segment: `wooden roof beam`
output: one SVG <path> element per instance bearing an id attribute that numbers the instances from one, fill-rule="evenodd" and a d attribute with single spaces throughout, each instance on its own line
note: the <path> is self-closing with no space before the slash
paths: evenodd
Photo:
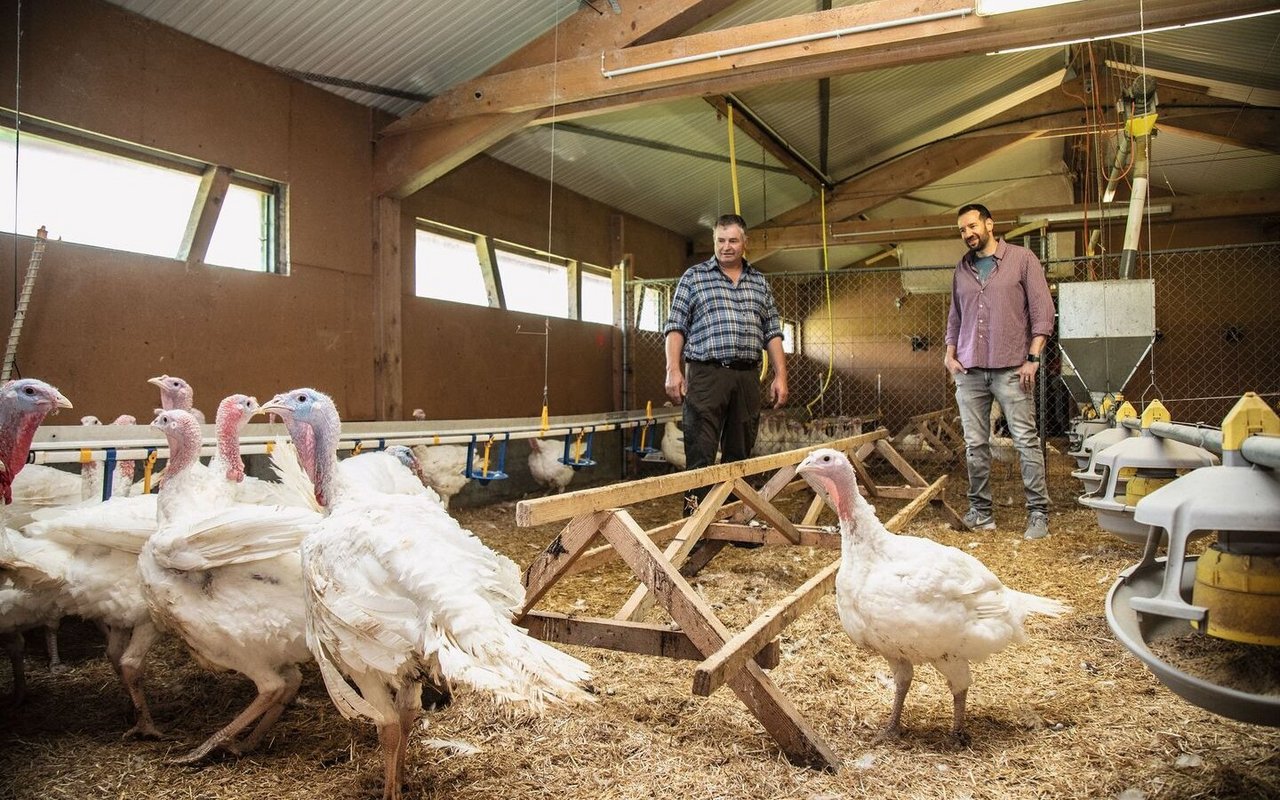
<path id="1" fill-rule="evenodd" d="M 1124 33 L 1141 28 L 1203 21 L 1229 15 L 1271 9 L 1268 0 L 1228 0 L 1215 4 L 1186 0 L 1145 0 L 1143 8 L 1104 0 L 1086 0 L 1068 5 L 990 17 L 972 15 L 972 4 L 955 0 L 918 0 L 907 14 L 898 0 L 873 0 L 861 4 L 687 36 L 484 77 L 463 83 L 439 96 L 420 111 L 422 124 L 482 114 L 544 111 L 554 106 L 575 114 L 577 103 L 593 103 L 597 112 L 623 104 L 736 91 L 754 86 L 936 60 L 1075 38 Z M 869 30 L 873 26 L 936 13 L 964 11 L 966 15 Z M 695 53 L 706 58 L 623 74 L 618 70 L 670 62 Z M 776 46 L 770 43 L 822 33 L 829 37 Z M 836 36 L 833 31 L 862 30 Z"/>
<path id="2" fill-rule="evenodd" d="M 829 223 L 828 244 L 882 244 L 958 238 L 954 213 L 917 217 Z M 1155 223 L 1182 222 L 1237 217 L 1260 217 L 1280 214 L 1280 193 L 1259 191 L 1160 198 L 1159 203 L 1172 205 L 1172 212 L 1154 218 Z M 821 226 L 816 223 L 786 226 L 756 227 L 751 233 L 753 243 L 769 252 L 787 249 L 817 248 L 822 246 Z M 1086 211 L 1081 205 L 1057 205 L 1048 207 L 1009 209 L 991 209 L 998 233 L 1012 228 L 1019 217 L 1028 218 L 1044 214 Z M 1082 225 L 1082 221 L 1053 223 L 1052 230 L 1071 230 Z M 1096 214 L 1097 208 L 1089 208 L 1088 212 Z"/>
<path id="3" fill-rule="evenodd" d="M 377 193 L 403 198 L 538 119 L 539 112 L 478 116 L 461 123 L 439 126 L 433 109 L 441 100 L 437 97 L 407 117 L 392 123 L 380 132 L 374 151 L 374 180 Z M 729 6 L 736 0 L 649 0 L 643 3 L 626 3 L 622 15 L 600 14 L 590 8 L 582 8 L 559 25 L 485 72 L 487 76 L 552 64 L 558 59 L 572 59 L 675 36 Z"/>
<path id="4" fill-rule="evenodd" d="M 830 187 L 830 179 L 811 164 L 783 139 L 770 129 L 760 123 L 757 117 L 738 100 L 720 96 L 711 96 L 704 99 L 724 117 L 727 117 L 730 104 L 735 108 L 734 123 L 736 128 L 761 146 L 791 172 L 797 178 L 816 190 Z"/>

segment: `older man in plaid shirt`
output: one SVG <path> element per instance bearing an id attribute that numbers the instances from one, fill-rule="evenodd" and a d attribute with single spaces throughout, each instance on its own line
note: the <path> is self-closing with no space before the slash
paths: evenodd
<path id="1" fill-rule="evenodd" d="M 787 375 L 780 318 L 768 281 L 744 259 L 747 238 L 745 220 L 734 213 L 719 217 L 714 229 L 714 256 L 689 268 L 678 282 L 665 331 L 666 361 L 665 390 L 675 403 L 682 403 L 687 469 L 693 469 L 714 464 L 718 449 L 725 463 L 748 458 L 756 438 L 761 400 L 759 381 L 761 350 L 767 350 L 773 375 L 768 394 L 773 407 L 782 407 L 788 398 Z M 702 495 L 694 495 L 686 499 L 694 507 Z"/>

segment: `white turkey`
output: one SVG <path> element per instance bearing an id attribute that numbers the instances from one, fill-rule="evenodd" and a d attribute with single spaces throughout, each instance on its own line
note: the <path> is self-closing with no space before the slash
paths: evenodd
<path id="1" fill-rule="evenodd" d="M 63 605 L 67 612 L 103 625 L 107 633 L 107 654 L 133 704 L 137 720 L 127 735 L 157 738 L 160 734 L 151 716 L 144 689 L 145 659 L 160 632 L 153 619 L 138 568 L 138 556 L 157 526 L 160 513 L 156 494 L 134 496 L 116 496 L 107 501 L 81 506 L 56 514 L 47 512 L 24 529 L 23 552 L 27 562 L 60 582 Z M 220 403 L 217 433 L 218 447 L 207 468 L 195 462 L 188 471 L 219 476 L 208 483 L 220 503 L 229 504 L 240 490 L 243 469 L 238 442 L 239 431 L 257 408 L 256 401 L 243 395 L 233 395 Z M 274 497 L 274 483 L 246 493 Z M 311 503 L 305 492 L 296 495 L 298 505 Z"/>
<path id="2" fill-rule="evenodd" d="M 687 463 L 684 444 L 684 434 L 677 419 L 670 419 L 665 422 L 660 444 L 660 449 L 665 459 L 677 469 L 681 470 L 685 469 Z"/>
<path id="3" fill-rule="evenodd" d="M 590 678 L 587 665 L 527 635 L 511 621 L 512 611 L 523 603 L 523 586 L 508 564 L 457 524 L 438 503 L 420 495 L 382 495 L 352 484 L 338 468 L 336 449 L 341 422 L 331 399 L 313 389 L 298 389 L 272 398 L 262 409 L 309 428 L 314 446 L 317 493 L 327 501 L 329 515 L 304 541 L 302 549 L 308 608 L 308 641 L 334 704 L 346 718 L 365 718 L 377 725 L 384 756 L 384 799 L 400 798 L 407 739 L 421 710 L 424 685 L 434 699 L 448 697 L 454 684 L 469 686 L 503 701 L 538 709 L 550 702 L 590 699 L 578 685 Z"/>
<path id="4" fill-rule="evenodd" d="M 466 470 L 468 447 L 464 445 L 416 445 L 411 448 L 419 464 L 423 481 L 439 494 L 443 506 L 447 509 L 451 498 L 462 490 L 469 480 Z"/>
<path id="5" fill-rule="evenodd" d="M 970 740 L 965 728 L 965 702 L 971 679 L 970 665 L 1025 639 L 1024 620 L 1031 613 L 1056 617 L 1070 609 L 1059 601 L 1009 589 L 977 559 L 957 549 L 923 538 L 893 534 L 885 529 L 858 490 L 854 470 L 846 454 L 825 447 L 808 454 L 796 471 L 832 505 L 838 515 L 842 544 L 842 559 L 836 581 L 836 601 L 841 624 L 854 642 L 885 657 L 894 673 L 895 691 L 893 707 L 883 735 L 897 735 L 904 701 L 911 685 L 915 664 L 931 664 L 944 676 L 953 695 L 953 740 L 964 745 Z"/>
<path id="6" fill-rule="evenodd" d="M 527 462 L 531 474 L 537 483 L 547 488 L 548 493 L 563 493 L 568 484 L 572 481 L 575 471 L 572 467 L 560 461 L 564 453 L 564 440 L 551 438 L 547 439 L 529 438 L 530 451 Z"/>
<path id="7" fill-rule="evenodd" d="M 148 382 L 158 387 L 161 394 L 161 410 L 180 409 L 190 411 L 201 424 L 205 424 L 206 417 L 200 410 L 193 407 L 194 395 L 193 387 L 183 378 L 166 375 L 149 378 Z"/>
<path id="8" fill-rule="evenodd" d="M 254 750 L 294 697 L 302 681 L 298 665 L 310 659 L 305 632 L 305 610 L 299 546 L 304 534 L 322 518 L 318 512 L 296 507 L 228 503 L 229 489 L 244 481 L 243 469 L 195 469 L 202 439 L 199 424 L 189 412 L 177 409 L 159 414 L 152 424 L 165 435 L 171 452 L 159 501 L 158 528 L 144 546 L 137 562 L 145 594 L 154 618 L 167 630 L 178 633 L 202 665 L 210 669 L 236 671 L 252 680 L 258 690 L 255 699 L 232 721 L 174 763 L 197 764 L 219 751 L 237 755 Z M 238 428 L 224 425 L 223 402 L 219 416 L 219 437 Z M 258 410 L 251 397 L 233 396 L 242 407 Z M 250 725 L 254 726 L 246 737 L 237 739 Z"/>
<path id="9" fill-rule="evenodd" d="M 15 562 L 9 542 L 21 534 L 7 526 L 0 531 L 0 640 L 11 661 L 13 688 L 11 700 L 14 704 L 22 702 L 25 691 L 25 672 L 23 631 L 42 626 L 55 629 L 62 612 L 56 583 L 37 571 L 31 571 Z M 6 383 L 0 389 L 0 485 L 5 503 L 11 502 L 12 480 L 24 470 L 27 455 L 36 430 L 45 417 L 61 408 L 72 408 L 71 402 L 49 384 L 33 379 L 21 379 Z M 57 649 L 51 649 L 51 668 Z"/>

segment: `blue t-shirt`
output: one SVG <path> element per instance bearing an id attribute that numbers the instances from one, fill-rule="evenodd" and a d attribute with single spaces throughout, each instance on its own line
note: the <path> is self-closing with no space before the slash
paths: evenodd
<path id="1" fill-rule="evenodd" d="M 985 284 L 987 281 L 996 263 L 994 255 L 978 257 L 973 261 L 973 265 L 976 271 L 979 282 Z"/>

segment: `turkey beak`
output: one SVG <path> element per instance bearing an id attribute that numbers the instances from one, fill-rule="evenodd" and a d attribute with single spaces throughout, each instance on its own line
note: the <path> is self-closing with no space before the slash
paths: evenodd
<path id="1" fill-rule="evenodd" d="M 147 382 L 158 387 L 163 387 L 163 382 L 169 376 L 165 375 L 149 378 Z"/>
<path id="2" fill-rule="evenodd" d="M 71 401 L 60 393 L 56 393 L 56 408 L 62 408 L 69 409 L 73 408 Z"/>

